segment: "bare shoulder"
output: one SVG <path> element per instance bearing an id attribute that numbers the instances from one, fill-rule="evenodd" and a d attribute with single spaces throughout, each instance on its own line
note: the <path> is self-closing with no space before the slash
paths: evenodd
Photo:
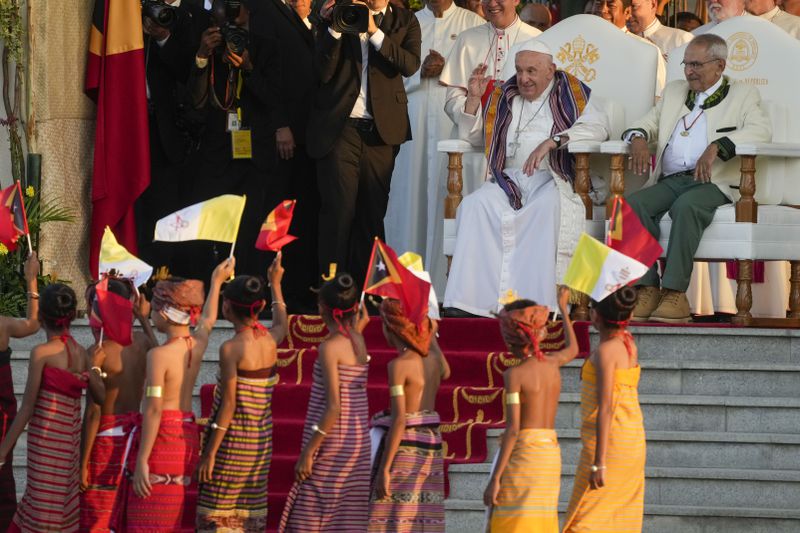
<path id="1" fill-rule="evenodd" d="M 504 383 L 507 388 L 512 388 L 518 386 L 520 382 L 521 374 L 525 372 L 521 364 L 513 367 L 506 369 L 503 374 Z"/>
<path id="2" fill-rule="evenodd" d="M 236 339 L 230 339 L 225 341 L 220 345 L 219 352 L 220 358 L 227 360 L 233 359 L 237 360 L 241 357 L 243 350 L 242 342 Z"/>

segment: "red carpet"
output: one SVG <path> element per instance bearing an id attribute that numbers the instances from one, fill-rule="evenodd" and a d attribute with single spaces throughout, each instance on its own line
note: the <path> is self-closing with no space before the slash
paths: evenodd
<path id="1" fill-rule="evenodd" d="M 439 342 L 451 365 L 451 378 L 441 385 L 437 399 L 437 409 L 443 422 L 441 427 L 447 463 L 483 462 L 486 457 L 486 429 L 503 425 L 504 407 L 502 393 L 502 372 L 517 361 L 507 353 L 495 319 L 473 319 L 443 319 L 439 328 Z M 273 531 L 280 519 L 285 497 L 294 478 L 294 465 L 299 454 L 308 398 L 312 381 L 312 368 L 317 355 L 316 347 L 328 333 L 319 316 L 291 316 L 289 336 L 280 349 L 278 362 L 280 379 L 273 396 L 274 450 L 269 485 L 269 530 Z M 373 318 L 365 332 L 365 339 L 371 356 L 368 392 L 370 412 L 374 413 L 389 407 L 386 365 L 397 353 L 385 343 L 378 318 Z M 551 323 L 548 337 L 541 345 L 546 352 L 563 347 L 562 323 Z M 585 356 L 589 351 L 588 323 L 577 323 L 576 328 L 581 354 Z M 214 385 L 205 385 L 201 392 L 203 417 L 208 417 Z"/>

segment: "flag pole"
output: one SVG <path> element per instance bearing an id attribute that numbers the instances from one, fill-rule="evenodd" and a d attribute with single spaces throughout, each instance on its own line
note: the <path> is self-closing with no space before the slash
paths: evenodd
<path id="1" fill-rule="evenodd" d="M 27 239 L 29 252 L 29 256 L 33 254 L 33 250 L 32 245 L 30 233 L 27 233 Z"/>
<path id="2" fill-rule="evenodd" d="M 238 234 L 240 228 L 241 220 L 246 202 L 247 197 L 246 195 L 242 195 L 243 200 L 241 210 L 238 217 L 237 222 L 235 233 L 234 241 L 231 243 L 231 247 L 229 257 L 231 260 L 234 256 L 234 253 L 236 241 Z"/>
<path id="3" fill-rule="evenodd" d="M 104 333 L 104 329 L 102 326 L 100 329 L 99 337 L 98 346 L 102 346 Z"/>

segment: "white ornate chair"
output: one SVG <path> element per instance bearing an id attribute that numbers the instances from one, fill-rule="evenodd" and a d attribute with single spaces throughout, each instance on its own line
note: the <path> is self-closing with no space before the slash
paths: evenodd
<path id="1" fill-rule="evenodd" d="M 740 80 L 757 85 L 761 93 L 763 105 L 772 119 L 773 143 L 738 144 L 736 150 L 741 162 L 740 200 L 733 205 L 724 206 L 718 209 L 711 225 L 706 229 L 694 259 L 701 261 L 737 260 L 738 265 L 735 324 L 750 326 L 781 326 L 800 327 L 800 194 L 800 114 L 796 94 L 800 81 L 800 43 L 775 25 L 755 17 L 735 17 L 715 26 L 714 33 L 728 40 L 729 56 L 725 74 L 734 80 Z M 788 318 L 753 317 L 751 310 L 753 302 L 753 260 L 790 261 L 790 282 L 788 288 L 777 287 L 785 305 L 788 299 L 789 309 Z M 683 78 L 682 60 L 687 44 L 670 53 L 667 80 Z M 628 146 L 620 141 L 610 141 L 602 144 L 601 151 L 608 154 L 620 165 Z M 672 223 L 667 214 L 661 222 L 661 245 L 666 250 Z M 758 158 L 758 171 L 756 176 L 756 158 Z M 623 179 L 620 174 L 611 179 Z"/>
<path id="2" fill-rule="evenodd" d="M 545 42 L 553 52 L 557 67 L 578 77 L 592 89 L 592 99 L 606 111 L 611 125 L 611 139 L 619 138 L 627 123 L 647 112 L 652 106 L 662 87 L 656 87 L 660 55 L 658 47 L 626 34 L 600 17 L 589 15 L 577 15 L 565 19 L 543 33 L 536 39 Z M 610 190 L 607 207 L 611 205 L 614 196 L 623 194 L 624 182 L 620 174 L 609 172 L 609 157 L 601 154 L 601 142 L 578 142 L 569 144 L 569 151 L 576 154 L 576 190 L 581 197 L 586 208 L 587 231 L 600 238 L 603 234 L 607 208 L 595 209 L 590 194 L 592 183 L 590 175 L 604 179 Z M 455 221 L 456 211 L 462 199 L 463 184 L 462 167 L 462 154 L 484 151 L 483 146 L 473 146 L 464 140 L 451 139 L 438 142 L 438 151 L 448 153 L 447 196 L 445 200 L 444 243 L 443 250 L 449 261 L 455 248 L 456 226 Z M 506 80 L 513 75 L 514 62 L 511 56 L 506 65 Z M 638 180 L 640 185 L 645 180 L 631 176 L 627 182 L 632 185 Z M 584 318 L 585 308 L 579 317 Z"/>

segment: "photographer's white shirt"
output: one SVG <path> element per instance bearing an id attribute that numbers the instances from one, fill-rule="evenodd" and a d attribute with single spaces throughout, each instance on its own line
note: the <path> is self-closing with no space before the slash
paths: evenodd
<path id="1" fill-rule="evenodd" d="M 360 91 L 356 101 L 350 114 L 350 118 L 363 118 L 370 119 L 374 117 L 367 111 L 367 94 L 368 72 L 368 44 L 371 43 L 376 51 L 381 49 L 385 35 L 379 28 L 371 37 L 366 33 L 359 34 L 362 58 L 361 81 Z M 329 26 L 328 31 L 332 37 L 339 40 L 342 34 L 333 30 Z M 376 12 L 370 11 L 371 17 L 380 13 L 385 16 L 388 5 L 381 10 Z"/>

